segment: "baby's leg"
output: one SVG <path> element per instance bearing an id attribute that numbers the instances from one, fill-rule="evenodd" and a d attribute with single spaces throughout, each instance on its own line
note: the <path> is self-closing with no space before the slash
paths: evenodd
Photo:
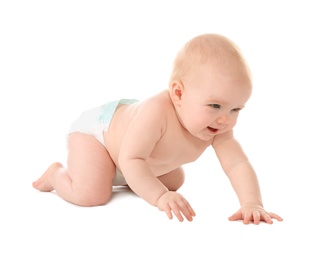
<path id="1" fill-rule="evenodd" d="M 171 191 L 176 191 L 183 185 L 185 178 L 184 172 L 181 166 L 178 168 L 164 175 L 158 177 L 159 180 Z"/>
<path id="2" fill-rule="evenodd" d="M 94 206 L 106 204 L 110 200 L 112 193 L 112 182 L 115 175 L 115 166 L 110 156 L 104 146 L 96 139 L 92 136 L 80 133 L 71 133 L 68 138 L 68 168 L 63 167 L 60 163 L 55 163 L 50 166 L 40 179 L 33 183 L 33 186 L 40 191 L 49 191 L 54 190 L 64 199 L 72 203 L 83 206 Z"/>

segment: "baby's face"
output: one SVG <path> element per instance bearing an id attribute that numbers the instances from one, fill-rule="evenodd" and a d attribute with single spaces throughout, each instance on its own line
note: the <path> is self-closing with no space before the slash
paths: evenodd
<path id="1" fill-rule="evenodd" d="M 182 97 L 181 105 L 178 110 L 178 115 L 183 126 L 194 136 L 203 140 L 208 141 L 216 135 L 231 130 L 235 125 L 240 111 L 245 105 L 251 94 L 251 85 L 250 80 L 223 72 L 221 69 L 217 70 L 204 69 L 199 74 L 200 76 L 187 80 L 183 82 L 184 90 Z"/>

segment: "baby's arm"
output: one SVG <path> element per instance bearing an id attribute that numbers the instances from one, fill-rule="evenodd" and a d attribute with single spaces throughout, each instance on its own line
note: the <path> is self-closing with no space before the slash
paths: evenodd
<path id="1" fill-rule="evenodd" d="M 123 173 L 130 188 L 139 196 L 146 201 L 160 210 L 165 212 L 170 219 L 172 219 L 172 213 L 177 217 L 179 221 L 183 221 L 183 215 L 189 221 L 191 221 L 195 215 L 195 212 L 185 198 L 180 194 L 174 191 L 170 191 L 154 176 L 149 167 L 143 158 L 127 158 L 120 162 L 124 170 Z"/>
<path id="2" fill-rule="evenodd" d="M 272 217 L 280 221 L 283 219 L 274 213 L 266 212 L 263 207 L 262 199 L 258 180 L 255 172 L 252 166 L 239 143 L 235 140 L 232 130 L 222 135 L 216 136 L 213 143 L 214 148 L 218 158 L 236 193 L 240 203 L 241 208 L 228 219 L 233 220 L 239 220 L 243 219 L 243 223 L 247 224 L 252 220 L 256 225 L 262 220 L 272 225 Z"/>
<path id="3" fill-rule="evenodd" d="M 119 166 L 130 188 L 139 196 L 152 205 L 158 207 L 161 211 L 165 211 L 168 217 L 172 219 L 172 212 L 181 222 L 183 219 L 182 214 L 190 221 L 195 214 L 189 204 L 179 193 L 168 190 L 153 173 L 149 163 L 152 159 L 150 156 L 164 132 L 166 119 L 164 109 L 155 105 L 149 105 L 144 107 L 136 114 L 127 130 L 127 132 L 123 139 L 119 154 Z"/>

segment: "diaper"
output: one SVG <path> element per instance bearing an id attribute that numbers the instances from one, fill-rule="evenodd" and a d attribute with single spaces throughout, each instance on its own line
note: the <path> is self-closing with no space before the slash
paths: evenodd
<path id="1" fill-rule="evenodd" d="M 101 106 L 90 109 L 82 113 L 80 117 L 74 121 L 69 129 L 68 134 L 75 132 L 78 132 L 94 136 L 105 148 L 104 138 L 103 137 L 103 132 L 107 132 L 109 128 L 110 123 L 115 112 L 115 111 L 119 104 L 131 104 L 139 102 L 135 99 L 121 99 L 103 105 Z M 116 168 L 116 175 L 113 181 L 113 186 L 119 186 L 127 184 L 121 172 Z"/>

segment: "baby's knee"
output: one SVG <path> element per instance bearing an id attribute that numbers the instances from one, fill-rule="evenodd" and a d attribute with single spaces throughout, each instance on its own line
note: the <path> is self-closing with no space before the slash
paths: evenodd
<path id="1" fill-rule="evenodd" d="M 177 191 L 183 184 L 185 180 L 185 175 L 183 170 L 182 167 L 180 167 L 166 174 L 159 177 L 159 180 L 171 191 Z"/>
<path id="2" fill-rule="evenodd" d="M 97 206 L 101 206 L 106 204 L 110 201 L 112 194 L 112 192 L 101 192 L 97 193 L 93 192 L 88 192 L 90 193 L 79 194 L 78 198 L 77 196 L 76 204 L 80 206 L 88 207 Z"/>
<path id="3" fill-rule="evenodd" d="M 184 184 L 185 180 L 185 175 L 183 170 L 180 166 L 180 168 L 178 168 L 174 174 L 174 179 L 173 183 L 174 189 L 172 190 L 177 190 Z"/>

